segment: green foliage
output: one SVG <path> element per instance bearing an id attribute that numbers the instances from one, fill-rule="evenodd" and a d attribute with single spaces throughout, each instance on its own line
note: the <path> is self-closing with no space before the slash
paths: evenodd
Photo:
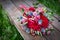
<path id="1" fill-rule="evenodd" d="M 51 9 L 52 9 L 53 12 L 56 12 L 56 14 L 60 15 L 60 1 L 58 0 L 38 0 L 39 2 L 43 4 L 47 7 Z"/>
<path id="2" fill-rule="evenodd" d="M 14 25 L 11 24 L 7 15 L 7 12 L 3 9 L 1 5 L 0 6 L 0 40 L 23 40 L 22 36 L 21 36 L 17 30 Z"/>

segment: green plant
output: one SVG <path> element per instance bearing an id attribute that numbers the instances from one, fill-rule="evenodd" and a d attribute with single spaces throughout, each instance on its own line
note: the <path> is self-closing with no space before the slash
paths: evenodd
<path id="1" fill-rule="evenodd" d="M 38 0 L 39 2 L 43 4 L 47 7 L 49 8 L 54 12 L 59 15 L 60 15 L 60 4 L 59 0 Z"/>
<path id="2" fill-rule="evenodd" d="M 0 5 L 0 40 L 23 40 L 22 36 L 21 36 L 17 30 L 14 25 L 11 24 L 7 15 L 7 13 L 2 7 L 2 5 Z"/>

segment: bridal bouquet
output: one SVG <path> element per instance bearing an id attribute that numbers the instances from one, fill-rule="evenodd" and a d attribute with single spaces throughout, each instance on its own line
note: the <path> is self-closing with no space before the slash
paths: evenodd
<path id="1" fill-rule="evenodd" d="M 25 5 L 21 5 L 19 6 L 20 10 L 24 11 L 22 12 L 22 16 L 19 17 L 20 21 L 22 25 L 21 25 L 23 30 L 28 33 L 32 35 L 41 35 L 42 36 L 43 35 L 50 34 L 52 29 L 54 28 L 49 26 L 50 22 L 50 20 L 47 14 L 47 13 L 51 13 L 47 11 L 46 8 L 42 7 L 35 8 L 33 7 L 26 7 Z"/>

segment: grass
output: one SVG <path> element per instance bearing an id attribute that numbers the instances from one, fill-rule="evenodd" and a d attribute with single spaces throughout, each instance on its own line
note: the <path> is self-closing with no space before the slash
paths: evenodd
<path id="1" fill-rule="evenodd" d="M 60 15 L 60 1 L 58 0 L 38 0 L 39 2 L 43 4 L 47 7 L 49 8 L 54 12 L 59 15 Z"/>
<path id="2" fill-rule="evenodd" d="M 1 5 L 0 6 L 0 40 L 24 40 L 20 34 L 17 30 L 14 25 L 11 24 L 7 15 L 7 12 L 3 9 Z"/>

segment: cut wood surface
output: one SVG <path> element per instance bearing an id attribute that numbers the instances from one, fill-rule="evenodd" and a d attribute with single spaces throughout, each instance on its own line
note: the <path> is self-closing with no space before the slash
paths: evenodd
<path id="1" fill-rule="evenodd" d="M 8 15 L 10 19 L 17 29 L 24 39 L 25 40 L 60 40 L 59 36 L 60 38 L 60 32 L 58 30 L 54 29 L 54 32 L 49 36 L 42 37 L 38 36 L 35 36 L 35 37 L 25 32 L 21 29 L 20 23 L 17 18 L 18 16 L 19 18 L 22 14 L 20 10 L 18 8 L 20 4 L 23 4 L 27 6 L 28 7 L 33 6 L 33 2 L 34 0 L 33 1 L 31 0 L 32 1 L 26 0 L 27 1 L 23 0 L 0 0 L 1 4 L 2 4 L 4 9 L 8 12 Z M 60 26 L 59 28 L 60 24 L 59 26 L 60 21 L 59 23 L 58 21 L 55 17 L 53 23 L 55 25 L 52 25 L 60 30 Z M 58 16 L 57 18 L 59 18 Z M 51 24 L 50 26 L 52 26 Z M 35 0 L 35 2 L 36 2 L 36 1 Z"/>

